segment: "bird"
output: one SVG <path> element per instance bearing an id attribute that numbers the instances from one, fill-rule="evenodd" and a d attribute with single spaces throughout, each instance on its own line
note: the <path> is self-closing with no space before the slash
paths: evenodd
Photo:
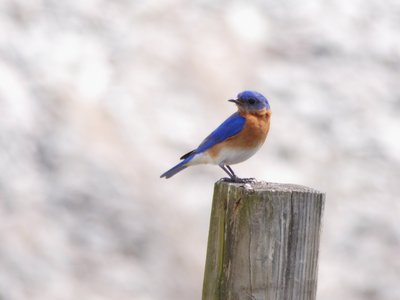
<path id="1" fill-rule="evenodd" d="M 229 117 L 218 127 L 201 142 L 197 148 L 185 154 L 180 158 L 182 161 L 161 175 L 160 178 L 169 178 L 190 166 L 202 164 L 212 164 L 217 165 L 230 176 L 226 179 L 233 182 L 245 182 L 250 179 L 241 178 L 236 175 L 230 165 L 240 163 L 246 160 L 255 154 L 264 143 L 268 134 L 270 128 L 271 110 L 268 99 L 258 92 L 249 90 L 245 90 L 237 95 L 237 98 L 227 100 L 237 105 L 238 110 Z"/>

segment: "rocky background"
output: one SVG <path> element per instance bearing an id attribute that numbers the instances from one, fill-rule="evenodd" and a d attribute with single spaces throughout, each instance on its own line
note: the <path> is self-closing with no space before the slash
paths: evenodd
<path id="1" fill-rule="evenodd" d="M 193 148 L 235 109 L 227 100 L 244 89 L 255 89 L 268 96 L 273 112 L 272 127 L 266 144 L 255 157 L 234 168 L 239 175 L 277 182 L 287 182 L 307 185 L 327 192 L 321 248 L 318 299 L 400 300 L 400 117 L 400 2 L 395 0 L 268 1 L 134 1 L 2 0 L 0 4 L 0 300 L 200 299 L 213 183 L 225 174 L 214 166 L 193 167 L 168 180 L 159 180 L 159 175 L 178 161 L 178 157 Z"/>

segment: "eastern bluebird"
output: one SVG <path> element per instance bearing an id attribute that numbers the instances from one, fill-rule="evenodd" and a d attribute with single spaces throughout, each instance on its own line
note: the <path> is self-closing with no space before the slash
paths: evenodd
<path id="1" fill-rule="evenodd" d="M 194 150 L 187 153 L 179 159 L 184 160 L 160 176 L 161 177 L 169 178 L 184 169 L 190 166 L 200 164 L 215 164 L 220 166 L 229 176 L 232 181 L 239 182 L 243 180 L 236 176 L 232 169 L 229 165 L 236 164 L 245 161 L 256 153 L 265 141 L 270 127 L 271 110 L 267 99 L 260 93 L 253 91 L 244 91 L 238 94 L 237 99 L 233 99 L 227 100 L 236 104 L 239 110 L 233 114 L 227 119 L 215 130 Z"/>

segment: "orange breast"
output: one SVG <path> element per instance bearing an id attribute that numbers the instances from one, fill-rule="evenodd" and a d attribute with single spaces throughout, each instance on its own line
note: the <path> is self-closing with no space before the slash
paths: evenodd
<path id="1" fill-rule="evenodd" d="M 254 112 L 244 111 L 240 111 L 240 113 L 246 120 L 244 127 L 241 132 L 234 136 L 212 147 L 208 151 L 211 157 L 217 157 L 221 149 L 226 147 L 229 148 L 251 149 L 259 147 L 263 144 L 267 136 L 270 126 L 271 110 L 263 109 L 265 110 Z"/>

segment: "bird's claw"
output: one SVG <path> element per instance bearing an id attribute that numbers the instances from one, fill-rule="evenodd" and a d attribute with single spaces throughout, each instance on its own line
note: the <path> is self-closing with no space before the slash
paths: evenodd
<path id="1" fill-rule="evenodd" d="M 235 177 L 231 178 L 227 177 L 221 178 L 223 179 L 221 180 L 225 182 L 238 183 L 252 183 L 258 181 L 254 178 L 243 178 Z"/>
<path id="2" fill-rule="evenodd" d="M 237 177 L 236 182 L 241 183 L 252 183 L 258 181 L 254 178 L 238 178 Z"/>
<path id="3" fill-rule="evenodd" d="M 228 177 L 224 177 L 220 179 L 222 180 L 220 181 L 226 182 L 230 182 L 231 183 L 235 182 L 233 178 Z"/>

